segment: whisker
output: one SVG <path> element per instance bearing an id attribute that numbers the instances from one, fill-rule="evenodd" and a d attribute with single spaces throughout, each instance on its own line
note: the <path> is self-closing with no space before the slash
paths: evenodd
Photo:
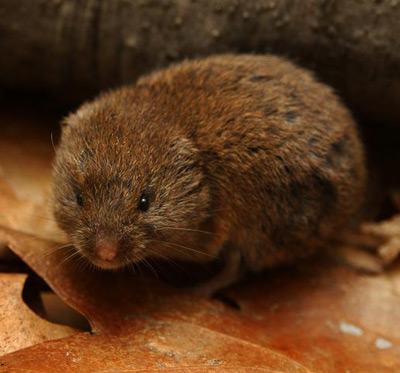
<path id="1" fill-rule="evenodd" d="M 13 214 L 16 215 L 27 217 L 32 217 L 40 219 L 47 221 L 54 222 L 55 224 L 55 220 L 49 217 L 42 216 L 34 214 L 28 213 L 17 213 L 19 212 Z"/>
<path id="2" fill-rule="evenodd" d="M 76 262 L 78 265 L 78 270 L 83 272 L 84 271 L 89 270 L 93 270 L 92 266 L 93 266 L 89 260 L 87 260 L 87 258 L 82 255 Z"/>
<path id="3" fill-rule="evenodd" d="M 166 241 L 158 240 L 154 240 L 157 242 L 165 243 L 173 246 L 188 250 L 189 251 L 204 255 L 215 259 L 216 257 L 216 256 L 197 250 L 181 245 Z"/>
<path id="4" fill-rule="evenodd" d="M 84 267 L 84 270 L 88 271 L 93 273 L 96 272 L 97 268 L 92 262 L 87 259 L 85 261 L 86 263 Z"/>
<path id="5" fill-rule="evenodd" d="M 46 235 L 37 235 L 28 237 L 18 242 L 21 243 L 25 243 L 33 240 L 40 239 L 53 239 L 58 237 L 59 238 L 68 238 L 68 236 L 64 235 L 52 234 L 48 234 Z"/>
<path id="6" fill-rule="evenodd" d="M 135 261 L 136 264 L 140 274 L 141 279 L 143 279 L 143 274 L 141 266 L 138 264 L 139 263 Z"/>
<path id="7" fill-rule="evenodd" d="M 42 257 L 43 258 L 45 258 L 50 255 L 53 254 L 58 251 L 62 249 L 66 249 L 70 250 L 74 248 L 74 245 L 72 244 L 67 244 L 57 247 L 53 248 L 47 252 L 46 251 Z"/>
<path id="8" fill-rule="evenodd" d="M 187 258 L 191 260 L 193 259 L 190 253 L 185 251 L 182 249 L 178 247 L 174 247 L 171 243 L 164 241 L 159 241 L 157 242 L 161 242 L 167 245 L 171 248 L 175 250 L 179 250 L 179 252 Z"/>
<path id="9" fill-rule="evenodd" d="M 170 258 L 169 258 L 166 256 L 157 252 L 154 250 L 150 250 L 150 255 L 153 254 L 154 254 L 154 257 L 156 257 L 158 256 L 164 260 L 168 263 L 175 266 L 177 269 L 181 269 L 182 266 L 177 263 L 177 262 Z"/>
<path id="10" fill-rule="evenodd" d="M 170 230 L 187 231 L 196 232 L 206 234 L 214 235 L 217 233 L 212 232 L 199 230 L 186 228 L 172 227 L 159 227 L 161 228 L 157 228 L 157 230 Z"/>
<path id="11" fill-rule="evenodd" d="M 126 258 L 128 266 L 128 268 L 132 270 L 133 274 L 136 275 L 135 267 L 133 262 L 130 260 L 128 259 L 130 258 Z"/>
<path id="12" fill-rule="evenodd" d="M 206 210 L 203 212 L 210 217 L 213 214 L 228 210 L 227 208 L 220 208 L 222 209 Z"/>
<path id="13" fill-rule="evenodd" d="M 56 152 L 56 148 L 54 142 L 53 136 L 53 132 L 51 132 L 50 135 L 52 147 L 54 151 L 55 154 Z"/>
<path id="14" fill-rule="evenodd" d="M 150 249 L 148 251 L 148 256 L 151 258 L 155 259 L 155 261 L 153 261 L 153 265 L 157 268 L 159 269 L 159 265 L 160 263 L 156 260 L 159 259 L 160 259 L 171 265 L 172 265 L 176 268 L 179 269 L 180 267 L 178 263 L 172 259 L 162 254 L 161 254 L 154 250 Z"/>
<path id="15" fill-rule="evenodd" d="M 158 274 L 154 268 L 149 261 L 148 261 L 145 257 L 142 261 L 154 274 L 157 279 L 159 279 Z"/>
<path id="16" fill-rule="evenodd" d="M 79 251 L 75 251 L 70 255 L 68 256 L 62 261 L 58 264 L 57 269 L 62 265 L 66 264 L 68 262 L 74 257 L 80 254 L 80 252 Z"/>

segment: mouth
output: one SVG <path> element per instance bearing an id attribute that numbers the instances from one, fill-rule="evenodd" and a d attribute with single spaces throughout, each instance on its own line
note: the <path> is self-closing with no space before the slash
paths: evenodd
<path id="1" fill-rule="evenodd" d="M 140 263 L 145 257 L 141 255 L 137 255 L 134 260 L 127 257 L 117 256 L 111 260 L 107 260 L 103 259 L 98 256 L 94 256 L 90 255 L 82 254 L 86 259 L 96 267 L 105 270 L 109 270 L 113 271 L 118 270 L 136 263 Z"/>
<path id="2" fill-rule="evenodd" d="M 90 262 L 98 268 L 108 270 L 117 270 L 127 266 L 127 263 L 125 263 L 117 261 L 107 261 L 96 258 L 95 259 L 87 258 Z"/>

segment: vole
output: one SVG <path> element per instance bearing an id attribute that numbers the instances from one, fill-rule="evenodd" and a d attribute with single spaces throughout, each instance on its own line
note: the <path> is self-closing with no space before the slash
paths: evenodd
<path id="1" fill-rule="evenodd" d="M 53 192 L 52 200 L 55 219 L 81 254 L 96 266 L 106 269 L 114 269 L 152 257 L 206 262 L 218 257 L 225 261 L 222 271 L 199 288 L 210 294 L 232 283 L 246 270 L 256 271 L 311 254 L 348 225 L 362 203 L 366 177 L 363 149 L 354 120 L 332 89 L 318 82 L 311 73 L 280 57 L 269 55 L 222 55 L 182 62 L 141 78 L 136 84 L 111 91 L 84 105 L 64 120 L 61 138 L 54 163 Z"/>

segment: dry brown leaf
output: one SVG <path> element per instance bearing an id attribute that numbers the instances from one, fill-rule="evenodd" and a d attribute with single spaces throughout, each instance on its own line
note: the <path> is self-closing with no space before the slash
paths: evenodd
<path id="1" fill-rule="evenodd" d="M 65 244 L 65 235 L 57 228 L 55 223 L 51 216 L 48 203 L 41 205 L 28 200 L 24 200 L 17 198 L 13 190 L 7 180 L 0 174 L 0 225 L 3 226 L 15 229 L 22 232 L 31 233 L 38 236 L 49 237 L 54 241 L 62 243 L 63 241 Z M 5 244 L 0 242 L 0 247 Z"/>
<path id="2" fill-rule="evenodd" d="M 38 273 L 72 306 L 87 316 L 97 335 L 82 334 L 73 338 L 54 341 L 55 345 L 43 344 L 4 357 L 1 361 L 8 369 L 35 369 L 35 371 L 61 371 L 65 368 L 73 372 L 73 363 L 80 362 L 76 366 L 76 370 L 119 369 L 155 369 L 163 367 L 174 367 L 196 369 L 215 368 L 247 371 L 250 367 L 266 370 L 292 372 L 309 372 L 304 366 L 281 353 L 255 342 L 231 335 L 223 330 L 219 330 L 218 325 L 230 316 L 237 320 L 236 312 L 218 302 L 199 298 L 170 289 L 151 279 L 135 277 L 128 273 L 86 272 L 69 261 L 60 265 L 66 256 L 65 252 L 58 251 L 50 255 L 46 255 L 52 244 L 46 241 L 33 238 L 28 241 L 26 235 L 4 229 L 0 229 L 0 236 L 8 241 L 11 248 L 16 252 Z M 41 357 L 45 352 L 46 360 Z"/>
<path id="3" fill-rule="evenodd" d="M 0 273 L 0 292 L 1 296 L 0 319 L 0 355 L 24 348 L 50 339 L 54 339 L 69 336 L 77 332 L 77 331 L 70 327 L 53 324 L 42 319 L 27 307 L 22 298 L 22 291 L 27 275 L 21 274 L 12 274 Z"/>
<path id="4" fill-rule="evenodd" d="M 236 311 L 214 300 L 201 299 L 166 287 L 153 280 L 130 275 L 101 272 L 87 272 L 68 262 L 58 266 L 65 253 L 58 252 L 41 261 L 41 254 L 49 249 L 51 243 L 37 239 L 26 241 L 26 235 L 1 229 L 0 236 L 8 240 L 12 249 L 43 277 L 64 300 L 87 316 L 97 335 L 82 334 L 57 341 L 50 341 L 3 357 L 0 361 L 10 370 L 34 368 L 38 371 L 59 371 L 68 367 L 69 371 L 104 369 L 132 370 L 170 368 L 238 370 L 248 371 L 248 368 L 287 372 L 294 371 L 331 372 L 341 371 L 392 372 L 400 368 L 400 329 L 392 326 L 400 324 L 400 273 L 398 269 L 380 276 L 370 276 L 359 274 L 326 260 L 307 261 L 295 267 L 270 271 L 236 287 L 230 291 L 230 296 L 240 304 L 241 310 Z M 45 354 L 47 359 L 33 358 Z"/>

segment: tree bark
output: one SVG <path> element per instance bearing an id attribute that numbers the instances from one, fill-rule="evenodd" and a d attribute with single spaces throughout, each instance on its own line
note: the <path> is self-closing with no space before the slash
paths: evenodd
<path id="1" fill-rule="evenodd" d="M 144 73 L 184 58 L 227 52 L 271 52 L 287 56 L 299 63 L 316 71 L 320 78 L 334 86 L 354 110 L 372 119 L 400 124 L 400 0 L 355 1 L 339 0 L 125 0 L 0 0 L 0 83 L 4 86 L 21 87 L 45 90 L 67 100 L 87 98 L 100 90 L 131 82 Z"/>

